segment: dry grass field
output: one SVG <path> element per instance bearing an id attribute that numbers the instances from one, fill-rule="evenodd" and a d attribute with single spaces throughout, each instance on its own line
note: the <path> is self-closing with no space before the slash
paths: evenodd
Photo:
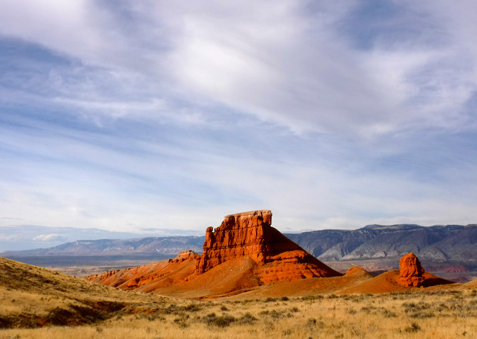
<path id="1" fill-rule="evenodd" d="M 341 295 L 327 294 L 298 297 L 271 297 L 259 299 L 240 299 L 240 295 L 232 298 L 197 301 L 171 298 L 114 289 L 55 272 L 6 260 L 0 258 L 0 332 L 0 339 L 39 338 L 51 339 L 60 338 L 148 338 L 152 339 L 167 338 L 377 338 L 446 338 L 477 338 L 477 289 L 473 287 L 438 291 L 410 293 L 405 292 L 381 294 L 348 294 Z"/>

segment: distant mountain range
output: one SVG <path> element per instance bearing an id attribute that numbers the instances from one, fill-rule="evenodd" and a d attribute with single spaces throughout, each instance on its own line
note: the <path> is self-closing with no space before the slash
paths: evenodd
<path id="1" fill-rule="evenodd" d="M 423 262 L 463 264 L 467 269 L 473 270 L 477 269 L 477 225 L 453 225 L 424 227 L 410 224 L 402 224 L 393 226 L 371 225 L 355 230 L 322 230 L 293 234 L 284 234 L 320 260 L 328 262 L 339 261 L 399 259 L 403 254 L 414 252 Z M 200 254 L 205 237 L 191 236 L 177 236 L 175 237 L 150 237 L 137 239 L 115 240 L 80 240 L 45 249 L 3 252 L 1 256 L 12 258 L 52 256 L 110 256 L 155 255 L 159 258 L 174 257 L 182 250 L 190 249 Z"/>
<path id="2" fill-rule="evenodd" d="M 49 248 L 17 251 L 6 251 L 0 255 L 6 257 L 45 256 L 109 256 L 157 254 L 168 257 L 175 257 L 181 250 L 190 249 L 196 252 L 201 252 L 205 237 L 189 236 L 177 236 L 175 237 L 152 237 L 129 239 L 112 239 L 90 240 L 80 240 L 63 244 Z"/>
<path id="3" fill-rule="evenodd" d="M 43 248 L 49 248 L 78 240 L 120 239 L 131 239 L 140 237 L 144 238 L 149 237 L 162 237 L 199 236 L 203 235 L 203 231 L 191 230 L 169 229 L 147 228 L 139 229 L 140 234 L 136 233 L 103 230 L 99 229 L 89 228 L 55 227 L 32 225 L 16 225 L 14 226 L 0 226 L 0 252 L 15 251 Z"/>
<path id="4" fill-rule="evenodd" d="M 404 224 L 391 226 L 371 225 L 353 231 L 339 230 L 324 230 L 308 232 L 297 234 L 287 234 L 287 236 L 322 261 L 336 261 L 399 258 L 406 253 L 413 252 L 422 260 L 441 262 L 465 262 L 477 266 L 477 225 L 453 225 L 424 227 L 419 225 Z"/>

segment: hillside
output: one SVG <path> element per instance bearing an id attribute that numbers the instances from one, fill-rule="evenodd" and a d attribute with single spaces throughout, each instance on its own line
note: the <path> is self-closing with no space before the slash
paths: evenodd
<path id="1" fill-rule="evenodd" d="M 133 313 L 139 307 L 151 307 L 152 303 L 159 302 L 163 303 L 169 300 L 166 298 L 130 293 L 105 286 L 91 283 L 91 282 L 46 269 L 28 265 L 0 257 L 0 300 L 2 300 L 0 310 L 0 328 L 34 328 L 49 325 L 66 325 L 71 326 L 100 323 L 115 316 Z"/>

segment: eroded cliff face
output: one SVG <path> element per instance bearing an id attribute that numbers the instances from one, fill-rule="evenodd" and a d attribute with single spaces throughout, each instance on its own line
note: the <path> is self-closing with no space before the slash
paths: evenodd
<path id="1" fill-rule="evenodd" d="M 403 256 L 400 260 L 400 274 L 398 282 L 404 286 L 412 286 L 417 287 L 422 286 L 425 279 L 423 275 L 425 272 L 421 265 L 420 261 L 415 255 L 415 254 L 411 252 Z"/>
<path id="2" fill-rule="evenodd" d="M 280 281 L 316 277 L 336 276 L 341 275 L 327 266 L 305 251 L 299 246 L 284 236 L 277 230 L 271 226 L 272 214 L 270 210 L 261 210 L 229 215 L 225 217 L 220 227 L 214 229 L 210 226 L 206 231 L 206 238 L 203 248 L 203 252 L 196 266 L 196 274 L 202 274 L 227 261 L 247 256 L 251 258 L 256 264 L 256 276 L 265 284 Z"/>
<path id="3" fill-rule="evenodd" d="M 214 230 L 212 226 L 206 229 L 206 239 L 203 246 L 203 253 L 197 265 L 197 273 L 201 274 L 222 263 L 239 257 L 248 256 L 257 263 L 265 263 L 265 254 L 270 251 L 270 245 L 266 240 L 267 234 L 267 228 L 270 228 L 272 214 L 271 211 L 263 210 L 230 215 L 226 216 L 220 227 Z"/>

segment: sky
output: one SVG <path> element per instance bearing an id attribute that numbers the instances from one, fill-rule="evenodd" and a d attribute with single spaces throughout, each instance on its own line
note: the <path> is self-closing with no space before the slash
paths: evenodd
<path id="1" fill-rule="evenodd" d="M 218 226 L 226 214 L 259 209 L 272 209 L 274 226 L 284 232 L 332 228 L 355 229 L 368 224 L 414 223 L 423 225 L 476 223 L 477 185 L 477 1 L 420 0 L 245 1 L 83 0 L 1 0 L 0 21 L 0 227 L 35 225 L 44 227 L 94 229 L 117 232 L 202 235 L 207 226 Z M 53 239 L 55 233 L 36 235 L 37 239 Z"/>

